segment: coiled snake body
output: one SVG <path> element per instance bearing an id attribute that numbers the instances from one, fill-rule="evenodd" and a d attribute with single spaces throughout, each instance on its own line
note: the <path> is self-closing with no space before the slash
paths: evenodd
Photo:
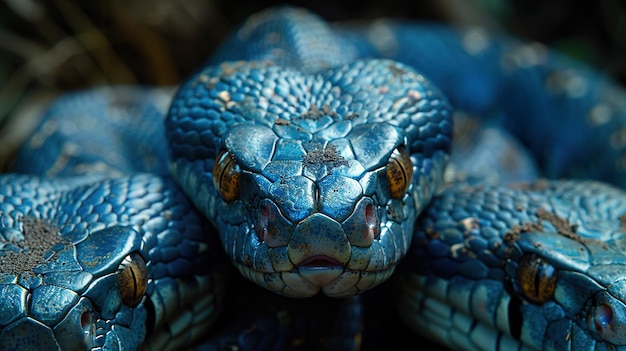
<path id="1" fill-rule="evenodd" d="M 61 349 L 161 349 L 238 347 L 242 349 L 352 349 L 376 343 L 369 321 L 373 318 L 361 309 L 372 289 L 398 305 L 401 317 L 412 329 L 454 349 L 506 350 L 511 349 L 605 350 L 626 348 L 626 298 L 624 226 L 626 194 L 614 186 L 594 181 L 538 180 L 538 174 L 550 178 L 593 178 L 624 187 L 623 132 L 626 121 L 625 92 L 601 74 L 538 46 L 491 35 L 477 29 L 455 30 L 436 25 L 379 21 L 362 27 L 332 26 L 301 9 L 278 8 L 251 17 L 198 72 L 177 89 L 126 87 L 102 88 L 63 97 L 55 103 L 17 157 L 14 173 L 0 177 L 0 350 Z M 461 138 L 452 145 L 453 109 L 476 118 L 461 119 Z M 229 260 L 244 277 L 266 289 L 253 288 L 233 277 Z M 383 284 L 392 275 L 395 289 Z"/>

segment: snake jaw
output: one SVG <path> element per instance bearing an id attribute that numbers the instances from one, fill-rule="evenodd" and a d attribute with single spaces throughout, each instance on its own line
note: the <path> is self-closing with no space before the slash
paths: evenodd
<path id="1" fill-rule="evenodd" d="M 302 276 L 302 277 L 315 286 L 322 287 L 329 285 L 337 279 L 344 270 L 344 265 L 335 258 L 325 255 L 314 255 L 303 260 L 296 265 L 298 271 Z"/>
<path id="2" fill-rule="evenodd" d="M 329 285 L 336 281 L 336 280 L 341 274 L 344 270 L 343 266 L 321 266 L 299 266 L 298 271 L 302 276 L 305 279 L 312 284 L 321 288 Z"/>

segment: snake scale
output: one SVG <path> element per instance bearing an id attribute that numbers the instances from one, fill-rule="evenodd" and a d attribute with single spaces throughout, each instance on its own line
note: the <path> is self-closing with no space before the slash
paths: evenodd
<path id="1" fill-rule="evenodd" d="M 0 350 L 180 350 L 377 349 L 392 341 L 420 347 L 417 334 L 456 350 L 626 350 L 626 194 L 620 188 L 626 186 L 626 92 L 607 77 L 542 46 L 474 28 L 455 29 L 436 24 L 379 20 L 369 24 L 329 24 L 303 9 L 280 6 L 253 16 L 192 76 L 178 88 L 103 87 L 62 96 L 48 108 L 40 124 L 17 155 L 13 173 L 0 176 Z M 383 320 L 381 310 L 395 317 Z"/>

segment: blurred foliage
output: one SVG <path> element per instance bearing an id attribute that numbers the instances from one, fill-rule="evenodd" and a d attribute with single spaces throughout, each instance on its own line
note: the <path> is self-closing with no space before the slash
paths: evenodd
<path id="1" fill-rule="evenodd" d="M 251 14 L 280 2 L 276 1 L 196 0 L 101 0 L 88 1 L 67 0 L 0 0 L 0 146 L 0 169 L 33 125 L 38 107 L 60 92 L 104 84 L 176 84 L 198 67 L 232 29 Z M 420 19 L 479 25 L 547 43 L 596 66 L 626 83 L 626 19 L 624 2 L 619 0 L 591 1 L 488 0 L 364 1 L 357 5 L 327 0 L 309 1 L 301 0 L 289 4 L 308 7 L 330 21 L 387 17 Z"/>

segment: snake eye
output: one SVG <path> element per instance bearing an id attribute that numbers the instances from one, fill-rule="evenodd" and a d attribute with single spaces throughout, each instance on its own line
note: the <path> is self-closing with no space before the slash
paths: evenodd
<path id="1" fill-rule="evenodd" d="M 522 294 L 530 301 L 534 303 L 541 303 L 545 302 L 553 297 L 556 287 L 557 272 L 555 268 L 549 263 L 543 259 L 535 255 L 526 255 L 521 258 L 516 275 L 517 282 L 521 289 Z"/>
<path id="2" fill-rule="evenodd" d="M 220 195 L 225 201 L 230 202 L 239 198 L 240 168 L 228 151 L 225 150 L 220 153 L 216 159 L 213 170 L 213 180 L 215 188 L 219 191 Z"/>
<path id="3" fill-rule="evenodd" d="M 148 275 L 145 262 L 141 256 L 135 252 L 125 257 L 120 266 L 120 269 L 117 274 L 120 289 L 120 293 L 123 303 L 128 306 L 135 306 L 140 302 L 146 291 L 148 280 Z"/>
<path id="4" fill-rule="evenodd" d="M 387 177 L 389 181 L 390 189 L 390 194 L 392 198 L 402 198 L 409 188 L 411 184 L 413 176 L 413 166 L 410 157 L 403 147 L 398 147 L 391 153 L 387 166 Z"/>

